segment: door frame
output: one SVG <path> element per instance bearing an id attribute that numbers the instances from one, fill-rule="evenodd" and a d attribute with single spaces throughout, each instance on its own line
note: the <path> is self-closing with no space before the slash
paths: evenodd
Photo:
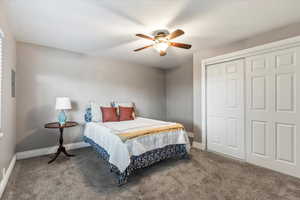
<path id="1" fill-rule="evenodd" d="M 300 46 L 300 36 L 296 36 L 298 37 L 294 37 L 266 44 L 250 48 L 223 55 L 205 59 L 201 61 L 201 68 L 200 72 L 201 82 L 200 88 L 201 88 L 201 125 L 201 131 L 202 145 L 201 143 L 202 150 L 207 150 L 207 109 L 206 111 L 207 105 L 207 89 L 206 91 L 207 83 L 207 77 L 206 70 L 209 65 L 221 63 L 231 61 L 238 59 L 244 59 L 248 57 L 268 53 L 275 51 L 283 50 L 289 48 Z M 245 157 L 247 161 L 247 148 L 246 139 L 245 140 L 245 146 L 244 144 L 245 152 Z M 248 136 L 245 130 L 245 139 Z M 194 56 L 198 56 L 195 53 Z"/>

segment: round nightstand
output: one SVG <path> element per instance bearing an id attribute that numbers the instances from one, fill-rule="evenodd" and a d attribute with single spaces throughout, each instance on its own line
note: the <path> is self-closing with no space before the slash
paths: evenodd
<path id="1" fill-rule="evenodd" d="M 68 153 L 63 145 L 63 132 L 64 128 L 68 128 L 73 127 L 78 125 L 78 123 L 76 122 L 69 121 L 62 125 L 62 126 L 57 122 L 49 123 L 45 124 L 45 126 L 43 127 L 50 129 L 59 129 L 60 133 L 59 142 L 59 146 L 57 152 L 55 154 L 54 158 L 49 161 L 48 164 L 49 164 L 56 160 L 56 159 L 62 151 L 65 155 L 69 157 L 76 156 Z"/>

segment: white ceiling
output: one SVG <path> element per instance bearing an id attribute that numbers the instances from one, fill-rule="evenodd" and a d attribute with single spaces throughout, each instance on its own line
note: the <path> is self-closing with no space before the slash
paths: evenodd
<path id="1" fill-rule="evenodd" d="M 96 56 L 105 56 L 120 60 L 124 60 L 149 66 L 166 68 L 175 66 L 191 58 L 193 51 L 203 50 L 240 40 L 276 28 L 300 21 L 300 0 L 294 0 L 8 0 L 8 7 L 12 28 L 17 40 Z M 135 37 L 136 33 L 150 34 L 153 30 L 166 28 L 172 31 L 178 28 L 182 29 L 187 33 L 174 41 L 189 43 L 193 45 L 192 50 L 187 50 L 175 48 L 168 48 L 168 56 L 160 57 L 154 49 L 147 49 L 136 53 L 131 50 L 150 44 L 149 41 Z"/>

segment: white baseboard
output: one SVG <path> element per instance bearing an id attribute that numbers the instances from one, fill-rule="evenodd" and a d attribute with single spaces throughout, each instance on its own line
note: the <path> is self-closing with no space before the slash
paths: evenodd
<path id="1" fill-rule="evenodd" d="M 9 179 L 9 177 L 10 177 L 15 165 L 16 159 L 16 155 L 14 155 L 13 158 L 12 158 L 8 168 L 6 171 L 6 172 L 0 183 L 0 200 L 3 194 Z"/>
<path id="2" fill-rule="evenodd" d="M 202 147 L 202 143 L 197 142 L 193 141 L 192 147 L 198 149 L 203 150 Z"/>
<path id="3" fill-rule="evenodd" d="M 52 146 L 54 147 L 50 147 L 38 149 L 21 152 L 16 153 L 16 156 L 17 160 L 25 159 L 40 156 L 52 154 L 56 152 L 58 148 L 58 146 Z M 79 142 L 77 143 L 72 143 L 64 145 L 67 150 L 77 149 L 86 147 L 90 146 L 90 145 L 84 142 Z"/>

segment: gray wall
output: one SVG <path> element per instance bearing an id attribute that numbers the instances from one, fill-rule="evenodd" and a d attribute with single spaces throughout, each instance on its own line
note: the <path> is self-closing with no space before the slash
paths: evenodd
<path id="1" fill-rule="evenodd" d="M 277 29 L 273 30 L 239 41 L 229 44 L 223 46 L 201 51 L 194 53 L 193 64 L 193 72 L 194 70 L 193 79 L 193 83 L 194 89 L 193 93 L 194 97 L 194 131 L 196 136 L 195 140 L 201 142 L 201 60 L 207 58 L 216 56 L 252 47 L 288 38 L 298 36 L 300 35 L 300 23 L 296 23 Z"/>
<path id="2" fill-rule="evenodd" d="M 4 55 L 3 69 L 3 73 L 2 78 L 3 76 L 2 88 L 3 86 L 2 95 L 2 115 L 1 119 L 2 119 L 1 123 L 2 125 L 1 130 L 4 134 L 4 137 L 0 141 L 0 171 L 1 169 L 0 177 L 0 181 L 2 178 L 2 169 L 8 167 L 11 160 L 14 154 L 15 150 L 15 144 L 16 138 L 15 134 L 16 132 L 15 128 L 16 118 L 16 100 L 13 98 L 11 98 L 11 69 L 15 69 L 15 40 L 12 35 L 9 28 L 6 16 L 5 8 L 3 0 L 0 0 L 0 28 L 5 35 L 3 47 Z"/>
<path id="3" fill-rule="evenodd" d="M 171 68 L 173 69 L 166 70 L 166 94 L 167 120 L 182 123 L 188 131 L 193 131 L 193 63 L 191 59 L 191 61 L 176 68 Z"/>
<path id="4" fill-rule="evenodd" d="M 201 60 L 207 58 L 290 37 L 300 35 L 300 23 L 291 25 L 246 39 L 222 46 L 194 53 L 193 68 L 190 62 L 177 68 L 164 71 L 150 67 L 148 68 L 127 63 L 86 56 L 60 50 L 23 43 L 18 43 L 17 50 L 18 55 L 17 92 L 18 97 L 17 112 L 17 150 L 21 151 L 55 145 L 57 137 L 56 132 L 43 129 L 44 123 L 56 120 L 56 113 L 54 109 L 55 96 L 69 96 L 73 101 L 74 108 L 70 114 L 73 120 L 82 121 L 82 113 L 89 100 L 94 100 L 100 103 L 106 103 L 116 99 L 121 100 L 131 100 L 136 102 L 139 109 L 139 113 L 143 116 L 158 119 L 181 122 L 190 130 L 193 129 L 196 134 L 196 140 L 201 142 L 201 101 L 200 97 L 201 91 Z M 74 142 L 82 140 L 79 127 L 66 130 L 66 142 Z"/>
<path id="5" fill-rule="evenodd" d="M 130 101 L 134 101 L 138 109 L 138 113 L 142 116 L 157 119 L 165 120 L 166 107 L 165 96 L 165 74 L 163 70 L 104 59 L 96 57 L 90 57 L 61 50 L 24 43 L 17 43 L 17 65 L 18 69 L 17 78 L 17 94 L 18 98 L 17 109 L 17 151 L 21 151 L 57 145 L 57 134 L 58 130 L 48 130 L 43 128 L 44 124 L 56 120 L 57 113 L 54 109 L 55 103 L 55 97 L 62 96 L 69 96 L 73 102 L 73 108 L 70 114 L 72 120 L 82 122 L 84 110 L 90 100 L 106 104 L 113 100 Z M 80 141 L 82 134 L 79 127 L 65 129 L 65 137 L 66 143 Z"/>

